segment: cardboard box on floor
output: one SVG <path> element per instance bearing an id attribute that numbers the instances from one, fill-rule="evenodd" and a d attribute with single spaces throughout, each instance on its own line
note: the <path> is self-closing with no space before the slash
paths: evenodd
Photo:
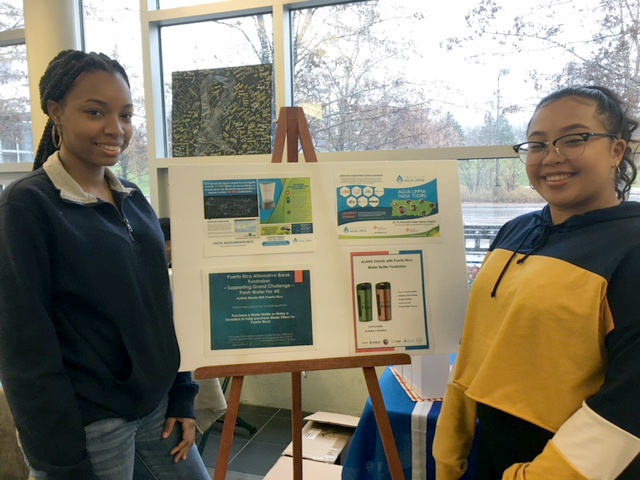
<path id="1" fill-rule="evenodd" d="M 303 467 L 303 480 L 341 480 L 342 467 L 338 465 L 330 464 L 303 459 L 302 461 Z M 281 456 L 273 467 L 262 480 L 285 480 L 293 478 L 293 458 L 288 456 Z"/>
<path id="2" fill-rule="evenodd" d="M 304 418 L 307 422 L 302 429 L 302 458 L 325 463 L 334 464 L 350 440 L 359 421 L 359 417 L 325 412 L 318 412 Z M 293 445 L 291 442 L 282 454 L 286 456 L 293 456 Z"/>
<path id="3" fill-rule="evenodd" d="M 304 480 L 341 480 L 342 466 L 334 464 L 348 445 L 359 421 L 359 417 L 323 412 L 318 412 L 306 417 L 307 422 L 302 429 L 302 440 L 303 474 Z M 263 480 L 285 480 L 293 478 L 293 446 L 291 442 L 287 447 L 278 461 Z"/>

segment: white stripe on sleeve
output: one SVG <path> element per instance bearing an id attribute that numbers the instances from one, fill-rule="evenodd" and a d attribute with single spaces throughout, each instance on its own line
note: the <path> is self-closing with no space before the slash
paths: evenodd
<path id="1" fill-rule="evenodd" d="M 591 480 L 614 480 L 634 459 L 640 452 L 640 439 L 617 426 L 599 415 L 583 401 L 582 407 L 564 423 L 555 435 L 552 440 L 558 449 L 565 457 L 582 475 Z"/>

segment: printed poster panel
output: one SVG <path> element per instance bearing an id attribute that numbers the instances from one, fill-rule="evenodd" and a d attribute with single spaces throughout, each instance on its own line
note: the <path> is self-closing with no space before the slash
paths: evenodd
<path id="1" fill-rule="evenodd" d="M 424 266 L 422 250 L 398 250 L 400 251 L 351 252 L 352 290 L 356 348 L 357 352 L 380 350 L 412 350 L 429 348 L 425 295 Z"/>
<path id="2" fill-rule="evenodd" d="M 357 162 L 330 161 L 313 165 L 295 164 L 252 164 L 248 158 L 233 164 L 169 164 L 169 197 L 172 222 L 174 320 L 181 349 L 182 370 L 192 370 L 205 366 L 331 358 L 403 351 L 419 355 L 454 353 L 459 346 L 468 291 L 464 236 L 460 202 L 457 160 L 368 161 L 367 152 L 356 155 Z M 394 223 L 414 221 L 392 217 L 373 226 L 365 240 L 337 237 L 337 187 L 357 186 L 352 195 L 385 201 L 389 190 L 410 190 L 403 206 L 410 208 L 414 200 L 434 201 L 434 210 L 414 218 L 433 222 L 401 225 L 405 228 L 438 229 L 440 237 L 411 237 L 411 232 L 402 231 L 393 239 Z M 308 286 L 301 294 L 295 286 L 274 293 L 268 283 L 281 284 L 270 278 L 264 288 L 255 274 L 309 271 Z M 367 222 L 358 212 L 355 221 L 341 223 L 340 227 L 365 227 Z M 370 309 L 356 311 L 358 291 Z M 401 188 L 397 176 L 404 177 Z"/>
<path id="3" fill-rule="evenodd" d="M 336 176 L 337 218 L 337 228 L 338 238 L 342 240 L 377 239 L 429 237 L 436 238 L 440 237 L 440 208 L 438 192 L 438 180 L 434 170 L 425 168 L 407 168 L 400 165 L 394 169 L 382 169 L 368 168 L 366 173 L 362 171 L 339 171 Z"/>
<path id="4" fill-rule="evenodd" d="M 298 178 L 264 178 L 203 180 L 204 230 L 206 234 L 204 248 L 205 256 L 242 255 L 261 253 L 276 253 L 310 251 L 314 249 L 311 181 L 309 177 Z"/>
<path id="5" fill-rule="evenodd" d="M 310 276 L 310 270 L 294 270 L 292 271 L 260 271 L 236 273 L 208 273 L 210 303 L 210 346 L 212 351 L 236 349 L 250 349 L 276 347 L 313 346 Z"/>

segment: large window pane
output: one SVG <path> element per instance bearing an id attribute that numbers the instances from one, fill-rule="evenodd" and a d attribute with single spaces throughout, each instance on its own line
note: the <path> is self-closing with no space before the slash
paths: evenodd
<path id="1" fill-rule="evenodd" d="M 134 133 L 128 149 L 124 152 L 116 169 L 119 175 L 138 184 L 145 194 L 149 196 L 149 184 L 146 121 L 144 105 L 145 97 L 143 77 L 142 52 L 140 26 L 140 2 L 127 0 L 83 0 L 84 31 L 85 47 L 86 51 L 94 51 L 104 53 L 122 64 L 129 78 L 134 105 Z"/>
<path id="2" fill-rule="evenodd" d="M 25 44 L 16 46 L 0 47 L 0 163 L 33 162 L 33 145 L 27 69 L 26 50 Z"/>
<path id="3" fill-rule="evenodd" d="M 233 108 L 226 106 L 222 100 L 214 103 L 213 94 L 221 90 L 219 99 L 227 98 L 240 88 L 241 82 L 229 77 L 237 71 L 243 71 L 246 66 L 250 72 L 254 69 L 270 74 L 273 61 L 273 30 L 271 14 L 253 16 L 164 27 L 161 32 L 165 111 L 167 138 L 167 156 L 195 156 L 215 154 L 233 154 L 233 147 L 223 133 L 217 131 L 233 112 Z M 192 102 L 194 97 L 201 96 L 201 104 L 194 110 L 196 125 L 191 131 L 192 139 L 180 139 L 181 144 L 186 141 L 193 142 L 196 146 L 189 155 L 177 154 L 183 151 L 174 145 L 172 117 L 175 102 L 178 97 L 182 107 L 187 102 Z M 196 71 L 206 71 L 211 93 L 200 79 L 195 80 L 192 88 L 174 92 L 172 86 L 175 78 L 189 78 L 190 72 L 195 75 Z M 274 88 L 269 84 L 270 98 L 264 99 L 267 110 L 271 106 L 266 128 L 270 130 L 274 115 Z M 238 118 L 237 131 L 244 131 L 246 118 Z M 248 74 L 250 78 L 261 84 L 256 75 Z M 248 92 L 257 87 L 246 85 Z"/>
<path id="4" fill-rule="evenodd" d="M 337 151 L 511 144 L 523 139 L 527 122 L 537 101 L 547 93 L 566 84 L 583 83 L 601 83 L 612 86 L 635 105 L 640 104 L 639 41 L 636 22 L 640 9 L 640 2 L 617 0 L 533 0 L 525 2 L 506 0 L 459 0 L 452 3 L 394 0 L 370 0 L 364 2 L 302 9 L 292 12 L 294 56 L 294 103 L 307 107 L 314 139 L 321 151 Z"/>
<path id="5" fill-rule="evenodd" d="M 5 31 L 25 28 L 24 27 L 24 23 L 23 0 L 3 0 L 0 4 L 0 31 Z"/>
<path id="6" fill-rule="evenodd" d="M 458 161 L 459 166 L 466 253 L 469 281 L 473 282 L 486 253 L 498 230 L 504 223 L 518 216 L 528 212 L 541 209 L 545 203 L 538 193 L 530 188 L 523 164 L 517 159 L 474 159 Z"/>

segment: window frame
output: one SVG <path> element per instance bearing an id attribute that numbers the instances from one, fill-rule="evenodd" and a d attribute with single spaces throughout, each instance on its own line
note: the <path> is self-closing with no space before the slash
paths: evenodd
<path id="1" fill-rule="evenodd" d="M 145 86 L 151 203 L 160 216 L 169 215 L 168 186 L 168 166 L 176 161 L 167 155 L 166 142 L 163 78 L 160 32 L 161 27 L 211 20 L 217 20 L 266 13 L 272 15 L 274 32 L 274 69 L 276 113 L 284 106 L 292 106 L 292 81 L 290 12 L 294 10 L 345 3 L 354 3 L 361 0 L 230 0 L 223 2 L 164 9 L 157 8 L 156 0 L 141 0 L 141 24 L 143 48 L 143 70 Z M 434 160 L 453 159 L 457 160 L 486 158 L 490 159 L 517 158 L 510 146 L 484 146 L 404 150 L 326 153 L 318 153 L 318 161 L 332 161 L 413 160 L 417 159 Z M 180 158 L 181 163 L 269 163 L 272 155 L 230 156 Z"/>

